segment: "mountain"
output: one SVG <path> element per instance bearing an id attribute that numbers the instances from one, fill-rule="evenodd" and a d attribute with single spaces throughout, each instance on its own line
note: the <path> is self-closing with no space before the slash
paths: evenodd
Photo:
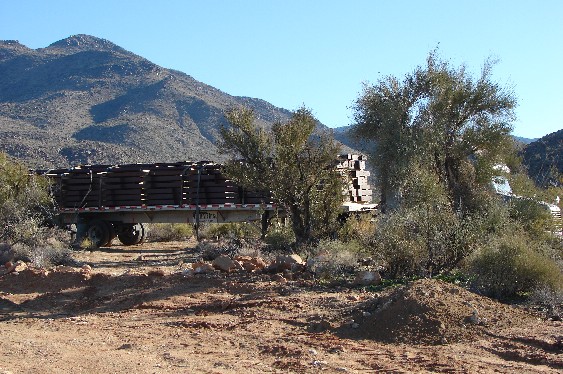
<path id="1" fill-rule="evenodd" d="M 187 74 L 161 67 L 106 40 L 86 35 L 75 35 L 40 49 L 31 49 L 14 40 L 0 41 L 0 150 L 26 162 L 28 166 L 35 168 L 61 167 L 78 164 L 99 163 L 171 162 L 185 160 L 204 160 L 223 161 L 225 157 L 216 146 L 221 126 L 227 124 L 224 115 L 225 110 L 242 106 L 252 107 L 260 124 L 270 126 L 274 121 L 288 119 L 291 112 L 259 99 L 233 96 L 196 80 Z"/>
<path id="2" fill-rule="evenodd" d="M 538 138 L 529 138 L 514 136 L 514 139 L 519 142 L 525 144 L 529 144 L 533 142 L 538 140 Z"/>
<path id="3" fill-rule="evenodd" d="M 528 172 L 530 176 L 538 185 L 546 187 L 552 185 L 559 186 L 560 182 L 559 178 L 563 173 L 563 129 L 547 135 L 527 145 L 522 152 L 523 163 L 528 168 Z"/>

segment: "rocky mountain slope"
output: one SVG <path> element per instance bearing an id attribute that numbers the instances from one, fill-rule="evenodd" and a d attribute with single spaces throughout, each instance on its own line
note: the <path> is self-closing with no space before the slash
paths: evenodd
<path id="1" fill-rule="evenodd" d="M 546 187 L 550 185 L 560 186 L 559 178 L 563 173 L 563 129 L 558 131 L 547 135 L 527 145 L 522 152 L 523 162 L 528 169 L 529 175 L 538 185 Z"/>
<path id="2" fill-rule="evenodd" d="M 25 161 L 30 167 L 40 168 L 88 163 L 172 162 L 182 160 L 224 160 L 216 145 L 220 127 L 225 124 L 224 110 L 245 105 L 254 109 L 261 123 L 268 126 L 277 120 L 287 119 L 291 113 L 259 99 L 232 96 L 201 82 L 181 72 L 163 68 L 108 41 L 87 35 L 76 35 L 39 49 L 31 49 L 15 41 L 0 41 L 0 150 Z"/>

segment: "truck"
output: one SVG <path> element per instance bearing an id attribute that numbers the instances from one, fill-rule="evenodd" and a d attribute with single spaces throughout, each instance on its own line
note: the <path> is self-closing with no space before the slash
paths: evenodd
<path id="1" fill-rule="evenodd" d="M 221 164 L 208 161 L 109 165 L 81 165 L 70 168 L 55 169 L 39 172 L 50 179 L 52 194 L 57 206 L 57 220 L 59 225 L 76 228 L 77 241 L 87 238 L 94 247 L 109 246 L 116 237 L 125 245 L 141 244 L 147 235 L 146 223 L 180 223 L 193 224 L 197 231 L 201 223 L 219 223 L 261 221 L 263 234 L 267 228 L 269 221 L 276 216 L 282 216 L 286 213 L 272 198 L 270 192 L 244 189 L 223 174 Z M 348 154 L 338 156 L 335 166 L 349 182 L 343 193 L 342 213 L 375 211 L 378 204 L 371 204 L 372 192 L 368 182 L 369 172 L 365 170 L 365 156 Z"/>

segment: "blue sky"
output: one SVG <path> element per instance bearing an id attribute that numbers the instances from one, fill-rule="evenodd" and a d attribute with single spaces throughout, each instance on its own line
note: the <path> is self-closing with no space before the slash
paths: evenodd
<path id="1" fill-rule="evenodd" d="M 74 34 L 88 34 L 107 39 L 166 68 L 176 69 L 232 95 L 257 97 L 287 109 L 296 109 L 304 104 L 325 124 L 331 127 L 344 126 L 354 122 L 351 107 L 360 94 L 363 82 L 374 84 L 385 75 L 403 76 L 424 63 L 429 51 L 437 47 L 442 58 L 451 60 L 454 65 L 464 64 L 477 75 L 487 57 L 499 59 L 492 76 L 494 80 L 512 89 L 519 102 L 514 130 L 515 135 L 532 138 L 540 137 L 563 128 L 563 0 L 524 1 L 520 0 L 426 1 L 341 0 L 244 0 L 126 1 L 0 0 L 0 40 L 14 39 L 31 48 L 41 48 Z"/>

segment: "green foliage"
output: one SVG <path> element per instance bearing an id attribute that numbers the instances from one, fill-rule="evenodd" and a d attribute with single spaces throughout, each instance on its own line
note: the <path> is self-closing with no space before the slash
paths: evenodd
<path id="1" fill-rule="evenodd" d="M 454 269 L 461 264 L 464 259 L 473 252 L 482 232 L 481 221 L 470 216 L 462 217 L 452 212 L 447 205 L 425 203 L 415 207 L 403 207 L 383 217 L 378 224 L 372 246 L 372 252 L 385 269 L 385 277 L 398 278 L 417 276 L 431 277 Z"/>
<path id="2" fill-rule="evenodd" d="M 193 236 L 194 232 L 192 226 L 188 224 L 178 223 L 155 223 L 150 225 L 148 229 L 149 235 L 150 240 L 156 242 L 180 241 L 185 240 Z"/>
<path id="3" fill-rule="evenodd" d="M 562 270 L 555 260 L 543 253 L 547 250 L 540 248 L 546 244 L 530 237 L 521 231 L 513 231 L 492 240 L 474 257 L 470 265 L 470 273 L 474 278 L 474 287 L 483 293 L 498 298 L 508 298 L 532 292 L 536 289 L 546 287 L 554 291 L 561 291 L 563 284 Z"/>
<path id="4" fill-rule="evenodd" d="M 534 237 L 544 236 L 554 230 L 554 220 L 547 206 L 533 199 L 519 198 L 515 198 L 510 201 L 510 216 L 522 225 L 525 231 Z"/>
<path id="5" fill-rule="evenodd" d="M 204 226 L 201 236 L 202 238 L 213 239 L 255 239 L 260 237 L 260 230 L 255 226 L 249 223 L 243 222 L 235 222 L 233 223 L 221 223 L 211 224 Z"/>
<path id="6" fill-rule="evenodd" d="M 487 60 L 478 79 L 473 79 L 464 66 L 455 69 L 447 62 L 439 60 L 434 52 L 429 55 L 426 66 L 417 68 L 402 80 L 389 76 L 379 81 L 377 85 L 364 87 L 364 91 L 355 104 L 355 125 L 353 130 L 357 137 L 375 141 L 376 147 L 374 161 L 379 179 L 384 207 L 397 208 L 410 175 L 414 170 L 422 168 L 435 175 L 435 179 L 447 191 L 451 209 L 466 212 L 471 211 L 476 200 L 473 194 L 490 181 L 494 166 L 506 151 L 507 137 L 510 131 L 509 123 L 513 117 L 513 111 L 516 101 L 511 94 L 490 80 L 493 63 Z"/>
<path id="7" fill-rule="evenodd" d="M 48 181 L 42 177 L 29 174 L 28 170 L 22 165 L 9 159 L 5 154 L 0 153 L 0 242 L 5 242 L 11 244 L 21 244 L 27 246 L 34 246 L 40 244 L 46 229 L 46 225 L 53 216 L 53 205 L 48 190 Z"/>
<path id="8" fill-rule="evenodd" d="M 269 230 L 264 239 L 268 247 L 272 251 L 286 251 L 290 249 L 293 243 L 295 243 L 295 235 L 293 231 L 289 227 L 285 226 L 274 226 Z"/>
<path id="9" fill-rule="evenodd" d="M 271 191 L 274 200 L 281 204 L 289 216 L 295 236 L 298 245 L 311 242 L 315 238 L 325 237 L 336 230 L 336 220 L 342 200 L 341 192 L 343 183 L 342 179 L 333 166 L 338 149 L 332 137 L 326 134 L 317 135 L 314 133 L 317 122 L 309 110 L 302 108 L 296 111 L 287 123 L 277 122 L 269 132 L 256 124 L 253 112 L 245 108 L 227 112 L 227 118 L 232 126 L 223 128 L 221 134 L 223 139 L 222 148 L 241 160 L 231 161 L 225 164 L 225 173 L 245 188 L 254 190 Z"/>
<path id="10" fill-rule="evenodd" d="M 368 245 L 372 237 L 375 230 L 375 217 L 371 214 L 367 214 L 359 213 L 361 214 L 349 216 L 341 225 L 337 235 L 338 239 L 344 242 L 355 242 L 359 243 L 364 247 Z"/>

